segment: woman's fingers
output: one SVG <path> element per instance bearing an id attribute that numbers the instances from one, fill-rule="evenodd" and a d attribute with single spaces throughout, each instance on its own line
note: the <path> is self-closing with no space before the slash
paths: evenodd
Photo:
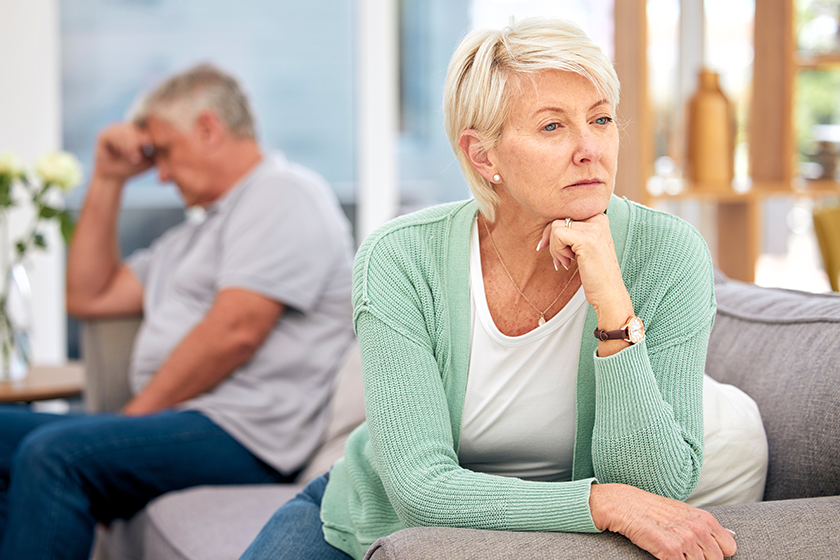
<path id="1" fill-rule="evenodd" d="M 734 555 L 737 549 L 737 545 L 734 537 L 735 533 L 723 527 L 718 524 L 717 528 L 712 531 L 712 536 L 722 552 L 725 558 Z"/>
<path id="2" fill-rule="evenodd" d="M 575 258 L 575 254 L 571 247 L 567 245 L 562 246 L 552 245 L 552 230 L 553 224 L 548 224 L 544 230 L 542 237 L 537 247 L 537 252 L 548 245 L 550 249 L 554 263 L 555 271 L 562 267 L 567 270 L 571 265 L 572 260 Z"/>
<path id="3" fill-rule="evenodd" d="M 552 256 L 563 266 L 570 267 L 573 259 L 577 262 L 581 280 L 587 299 L 600 316 L 601 309 L 614 309 L 620 317 L 609 319 L 610 325 L 604 325 L 616 329 L 633 313 L 618 263 L 607 217 L 601 213 L 585 220 L 568 222 L 568 228 L 565 220 L 556 220 L 551 223 L 549 243 Z M 618 324 L 612 325 L 616 320 Z"/>
<path id="4" fill-rule="evenodd" d="M 552 225 L 550 222 L 544 229 L 542 236 L 536 250 L 539 251 L 550 244 L 550 238 L 552 229 Z"/>

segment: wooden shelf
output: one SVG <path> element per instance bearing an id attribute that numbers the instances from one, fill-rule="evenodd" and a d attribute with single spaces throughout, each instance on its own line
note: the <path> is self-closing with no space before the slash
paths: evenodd
<path id="1" fill-rule="evenodd" d="M 771 198 L 810 198 L 814 199 L 840 197 L 840 182 L 827 180 L 809 180 L 798 178 L 788 182 L 776 181 L 754 182 L 749 190 L 742 192 L 733 190 L 725 191 L 689 185 L 683 192 L 648 196 L 649 203 L 669 201 L 692 201 L 715 205 L 717 213 L 717 247 L 712 247 L 716 265 L 731 278 L 747 282 L 754 282 L 755 266 L 761 251 L 763 202 Z"/>
<path id="2" fill-rule="evenodd" d="M 749 190 L 741 192 L 733 190 L 729 191 L 718 191 L 690 186 L 681 192 L 672 194 L 665 193 L 658 195 L 649 194 L 649 201 L 672 200 L 693 200 L 710 203 L 761 200 L 774 197 L 794 197 L 817 198 L 840 196 L 840 182 L 828 180 L 808 180 L 797 178 L 789 184 L 778 182 L 758 182 L 753 184 Z"/>
<path id="3" fill-rule="evenodd" d="M 646 189 L 647 179 L 652 173 L 652 133 L 648 130 L 636 131 L 631 146 L 643 146 L 635 151 L 633 172 L 643 171 L 635 193 L 635 199 L 648 204 L 689 201 L 715 206 L 714 225 L 704 224 L 705 228 L 717 230 L 707 232 L 715 264 L 730 277 L 746 282 L 753 282 L 765 232 L 764 213 L 768 198 L 807 198 L 816 200 L 840 197 L 840 181 L 806 180 L 798 176 L 797 153 L 794 124 L 796 73 L 805 68 L 840 70 L 840 53 L 814 55 L 798 51 L 794 34 L 796 13 L 794 0 L 762 0 L 755 3 L 754 32 L 754 50 L 751 112 L 749 119 L 749 166 L 752 183 L 747 191 L 697 186 L 686 182 L 684 191 L 674 194 L 650 194 Z M 615 52 L 631 51 L 634 43 L 624 42 Z M 641 0 L 625 3 L 644 11 L 646 3 Z M 616 68 L 636 69 L 624 62 Z M 643 38 L 644 26 L 637 23 L 640 33 Z M 621 184 L 631 183 L 627 178 L 622 178 Z M 638 122 L 641 116 L 633 115 Z"/>
<path id="4" fill-rule="evenodd" d="M 840 196 L 840 182 L 831 180 L 808 180 L 798 179 L 794 183 L 795 190 L 799 194 L 816 197 L 829 196 Z"/>
<path id="5" fill-rule="evenodd" d="M 720 192 L 706 191 L 690 188 L 672 194 L 666 193 L 659 195 L 649 195 L 649 201 L 660 201 L 671 200 L 676 201 L 689 200 L 713 203 L 722 202 L 741 201 L 751 199 L 753 193 L 749 191 L 741 193 L 735 191 L 727 192 Z"/>
<path id="6" fill-rule="evenodd" d="M 840 53 L 835 53 L 811 55 L 802 55 L 802 53 L 797 53 L 795 57 L 795 63 L 798 68 L 807 69 L 815 69 L 840 68 Z"/>

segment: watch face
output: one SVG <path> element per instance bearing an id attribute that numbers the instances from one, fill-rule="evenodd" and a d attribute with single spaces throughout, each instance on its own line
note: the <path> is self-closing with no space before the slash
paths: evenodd
<path id="1" fill-rule="evenodd" d="M 631 343 L 635 344 L 642 340 L 645 332 L 643 323 L 641 319 L 637 317 L 633 317 L 630 321 L 627 327 L 628 337 Z"/>

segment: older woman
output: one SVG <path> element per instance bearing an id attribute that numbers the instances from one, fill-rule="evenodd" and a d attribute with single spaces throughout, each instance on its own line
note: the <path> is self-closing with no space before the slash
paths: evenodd
<path id="1" fill-rule="evenodd" d="M 444 526 L 516 531 L 619 532 L 659 558 L 721 558 L 735 553 L 734 537 L 709 514 L 682 502 L 697 484 L 703 456 L 702 382 L 706 347 L 715 311 L 711 262 L 699 234 L 678 219 L 613 196 L 619 139 L 615 118 L 619 85 L 609 59 L 575 26 L 559 21 L 524 20 L 501 31 L 479 30 L 466 37 L 451 60 L 445 91 L 446 129 L 476 200 L 439 206 L 394 220 L 367 238 L 357 256 L 354 275 L 355 325 L 362 352 L 367 421 L 350 436 L 343 459 L 273 517 L 244 558 L 361 558 L 373 540 L 408 526 Z"/>

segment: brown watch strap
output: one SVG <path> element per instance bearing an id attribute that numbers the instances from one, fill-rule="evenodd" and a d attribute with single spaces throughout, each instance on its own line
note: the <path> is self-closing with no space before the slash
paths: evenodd
<path id="1" fill-rule="evenodd" d="M 645 334 L 644 323 L 640 318 L 634 315 L 630 317 L 620 330 L 616 330 L 608 331 L 596 328 L 594 332 L 594 336 L 601 341 L 612 340 L 623 340 L 631 344 L 635 344 L 643 339 Z"/>
<path id="2" fill-rule="evenodd" d="M 629 337 L 628 336 L 627 328 L 618 330 L 608 331 L 596 328 L 594 332 L 594 336 L 600 340 L 603 341 L 615 339 L 624 340 Z"/>

